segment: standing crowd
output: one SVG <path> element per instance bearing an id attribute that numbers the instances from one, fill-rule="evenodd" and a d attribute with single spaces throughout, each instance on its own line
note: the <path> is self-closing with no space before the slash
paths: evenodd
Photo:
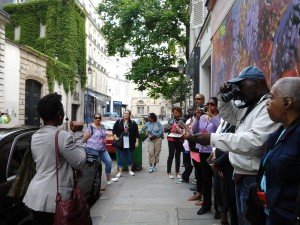
<path id="1" fill-rule="evenodd" d="M 194 194 L 188 201 L 196 201 L 196 206 L 201 206 L 196 214 L 201 215 L 210 212 L 213 205 L 215 212 L 214 218 L 221 220 L 221 224 L 242 225 L 290 225 L 299 224 L 300 186 L 300 144 L 299 140 L 300 124 L 300 96 L 298 92 L 300 85 L 300 78 L 292 77 L 281 78 L 269 89 L 263 72 L 257 66 L 250 66 L 243 69 L 238 76 L 222 84 L 216 97 L 210 97 L 205 105 L 205 96 L 199 93 L 195 97 L 195 105 L 189 108 L 188 119 L 184 120 L 182 116 L 181 108 L 177 107 L 172 108 L 173 117 L 166 130 L 169 134 L 168 138 L 169 152 L 167 174 L 170 179 L 174 178 L 171 172 L 172 162 L 175 154 L 175 172 L 178 179 L 177 183 L 188 182 L 193 168 L 195 168 L 196 186 L 190 188 Z M 185 168 L 182 177 L 179 172 L 180 158 L 181 151 L 183 154 L 183 164 Z M 185 126 L 181 121 L 186 121 Z"/>
<path id="2" fill-rule="evenodd" d="M 213 206 L 215 213 L 213 218 L 221 220 L 221 224 L 242 225 L 290 225 L 299 224 L 300 186 L 300 94 L 300 78 L 292 77 L 281 78 L 269 89 L 263 72 L 255 66 L 250 66 L 243 69 L 238 76 L 222 84 L 216 97 L 209 97 L 205 104 L 205 95 L 199 94 L 195 95 L 195 104 L 188 109 L 188 114 L 184 119 L 181 107 L 172 107 L 172 117 L 164 127 L 158 120 L 155 113 L 149 113 L 146 124 L 141 129 L 142 133 L 147 131 L 149 162 L 149 173 L 156 172 L 163 138 L 167 138 L 168 144 L 167 175 L 169 179 L 177 179 L 176 183 L 189 183 L 194 168 L 195 179 L 191 182 L 196 185 L 190 188 L 194 193 L 187 201 L 196 201 L 195 205 L 199 206 L 198 215 L 207 214 Z M 115 178 L 112 177 L 111 170 L 112 161 L 106 149 L 106 129 L 101 123 L 101 114 L 95 114 L 93 123 L 82 133 L 83 124 L 76 122 L 69 123 L 73 134 L 61 130 L 57 139 L 59 151 L 58 163 L 60 190 L 63 199 L 70 198 L 74 183 L 73 169 L 81 170 L 86 160 L 87 155 L 93 155 L 103 161 L 108 185 L 118 180 L 123 175 L 124 159 L 127 163 L 129 175 L 136 176 L 132 169 L 132 152 L 139 144 L 140 135 L 137 124 L 131 118 L 131 110 L 126 110 L 123 115 L 114 125 L 113 132 L 114 139 L 122 142 L 121 146 L 117 146 L 118 160 L 118 172 Z M 61 95 L 54 93 L 44 97 L 39 101 L 37 109 L 44 123 L 43 127 L 32 136 L 31 152 L 36 165 L 36 173 L 29 186 L 23 201 L 33 212 L 34 224 L 53 224 L 55 210 L 56 182 L 54 143 L 55 135 L 64 118 L 64 110 L 61 100 Z M 184 172 L 180 174 L 181 153 L 183 153 Z M 175 163 L 175 173 L 172 173 L 173 159 Z"/>

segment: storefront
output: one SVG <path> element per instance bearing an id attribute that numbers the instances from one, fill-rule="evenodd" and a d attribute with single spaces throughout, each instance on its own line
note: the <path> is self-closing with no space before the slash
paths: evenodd
<path id="1" fill-rule="evenodd" d="M 92 123 L 94 114 L 99 113 L 102 115 L 106 112 L 106 104 L 108 101 L 109 103 L 111 99 L 109 96 L 101 94 L 95 91 L 88 89 L 85 90 L 84 101 L 84 123 L 87 124 Z"/>

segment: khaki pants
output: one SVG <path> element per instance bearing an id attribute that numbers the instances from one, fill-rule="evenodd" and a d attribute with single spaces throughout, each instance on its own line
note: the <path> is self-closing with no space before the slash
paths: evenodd
<path id="1" fill-rule="evenodd" d="M 161 151 L 162 139 L 163 138 L 157 138 L 148 142 L 149 161 L 149 165 L 150 164 L 158 163 L 159 161 L 159 155 Z"/>

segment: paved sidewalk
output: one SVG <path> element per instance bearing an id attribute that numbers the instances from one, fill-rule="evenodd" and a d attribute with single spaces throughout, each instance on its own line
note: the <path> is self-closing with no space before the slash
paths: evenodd
<path id="1" fill-rule="evenodd" d="M 221 223 L 213 218 L 214 213 L 213 211 L 201 216 L 197 215 L 198 207 L 194 205 L 194 201 L 190 202 L 186 200 L 193 195 L 189 188 L 192 184 L 175 184 L 176 179 L 169 179 L 166 174 L 166 168 L 168 152 L 167 142 L 164 138 L 160 161 L 157 172 L 148 173 L 148 163 L 147 140 L 143 144 L 143 169 L 140 171 L 136 171 L 136 175 L 132 177 L 125 170 L 119 181 L 109 185 L 105 191 L 101 195 L 99 200 L 95 203 L 91 209 L 91 213 L 94 225 L 183 225 L 216 225 Z M 174 170 L 175 166 L 173 161 L 172 172 L 175 174 Z M 116 166 L 112 174 L 117 174 Z M 184 167 L 180 167 L 182 173 Z M 191 178 L 194 178 L 193 172 Z"/>

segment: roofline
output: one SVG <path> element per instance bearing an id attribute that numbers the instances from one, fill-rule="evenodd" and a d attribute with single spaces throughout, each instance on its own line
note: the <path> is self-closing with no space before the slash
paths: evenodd
<path id="1" fill-rule="evenodd" d="M 0 7 L 0 17 L 4 22 L 9 23 L 10 23 L 10 15 L 1 8 L 3 7 Z"/>

